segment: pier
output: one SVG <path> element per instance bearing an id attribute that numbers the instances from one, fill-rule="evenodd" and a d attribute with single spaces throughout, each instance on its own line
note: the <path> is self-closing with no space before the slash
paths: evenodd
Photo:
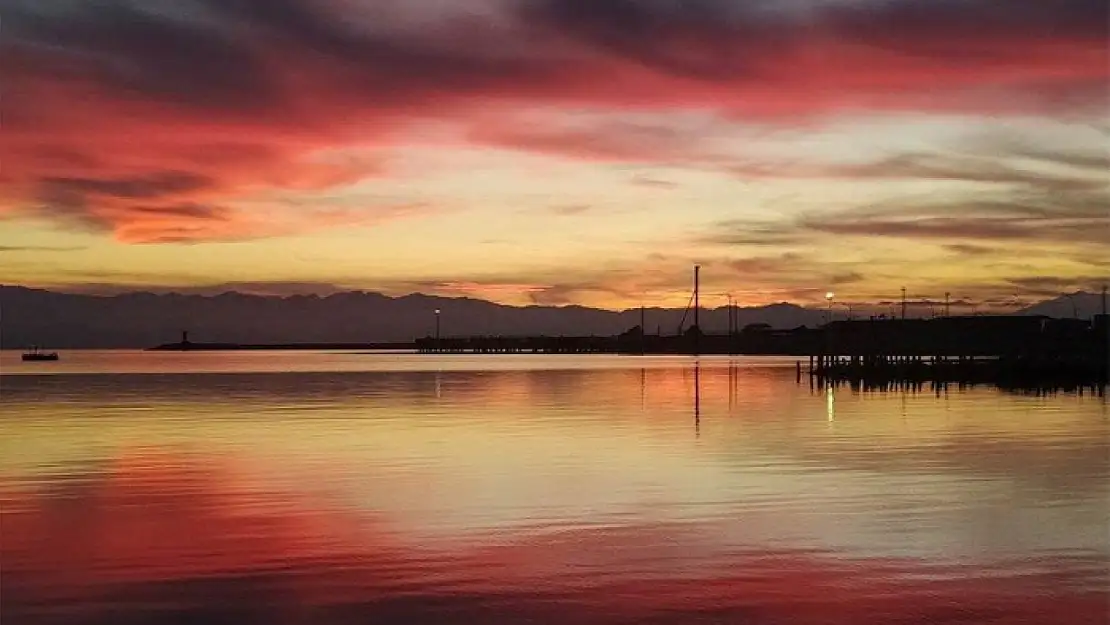
<path id="1" fill-rule="evenodd" d="M 1109 316 L 1099 315 L 1093 321 L 1027 316 L 942 317 L 931 319 L 875 319 L 833 322 L 821 327 L 779 330 L 763 327 L 722 334 L 702 334 L 695 329 L 677 335 L 644 335 L 639 327 L 613 337 L 501 337 L 425 338 L 414 341 L 417 352 L 428 354 L 572 354 L 669 355 L 766 355 L 797 356 L 797 380 L 807 374 L 818 383 L 881 386 L 905 384 L 992 384 L 1020 388 L 1073 388 L 1107 384 L 1110 367 L 1110 337 L 1107 330 Z"/>
<path id="2" fill-rule="evenodd" d="M 618 340 L 614 337 L 550 337 L 546 336 L 528 337 L 483 336 L 479 337 L 445 338 L 424 338 L 415 340 L 416 352 L 423 353 L 456 354 L 466 353 L 477 354 L 581 354 L 618 353 Z"/>
<path id="3" fill-rule="evenodd" d="M 809 374 L 820 383 L 847 383 L 864 385 L 911 384 L 989 384 L 1025 388 L 1072 388 L 1107 385 L 1110 372 L 1110 336 L 1107 315 L 1098 315 L 1091 321 L 1030 316 L 948 317 L 926 320 L 852 321 L 831 323 L 824 327 L 819 350 L 809 356 Z"/>
<path id="4" fill-rule="evenodd" d="M 770 330 L 729 335 L 643 335 L 638 328 L 617 336 L 488 336 L 437 338 L 429 337 L 416 339 L 415 348 L 418 353 L 527 354 L 600 354 L 641 355 L 783 355 L 808 356 L 819 343 L 820 330 L 804 328 L 799 330 L 779 331 Z"/>
<path id="5" fill-rule="evenodd" d="M 303 351 L 413 351 L 417 346 L 414 342 L 396 343 L 284 343 L 264 344 L 210 343 L 182 341 L 183 342 L 167 343 L 148 348 L 146 351 L 172 351 L 176 352 L 191 351 L 278 351 L 282 350 Z"/>

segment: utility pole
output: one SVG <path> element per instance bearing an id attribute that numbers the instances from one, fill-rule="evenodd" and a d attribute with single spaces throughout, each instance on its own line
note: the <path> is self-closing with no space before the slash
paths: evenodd
<path id="1" fill-rule="evenodd" d="M 905 321 L 906 315 L 906 304 L 907 306 L 906 297 L 906 288 L 902 287 L 901 291 L 902 295 L 901 304 L 901 319 Z"/>
<path id="2" fill-rule="evenodd" d="M 945 296 L 945 317 L 950 317 L 950 293 L 946 291 Z"/>

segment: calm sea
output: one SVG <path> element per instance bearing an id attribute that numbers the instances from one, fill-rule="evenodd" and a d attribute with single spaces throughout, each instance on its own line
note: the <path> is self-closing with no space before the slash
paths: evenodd
<path id="1" fill-rule="evenodd" d="M 873 393 L 829 391 L 796 383 L 792 360 L 589 356 L 435 356 L 307 352 L 165 353 L 66 351 L 58 363 L 21 363 L 18 352 L 0 352 L 0 622 L 108 624 L 516 624 L 1011 624 L 1078 625 L 1110 622 L 1110 409 L 1105 398 L 1088 395 L 1024 396 L 991 389 Z"/>

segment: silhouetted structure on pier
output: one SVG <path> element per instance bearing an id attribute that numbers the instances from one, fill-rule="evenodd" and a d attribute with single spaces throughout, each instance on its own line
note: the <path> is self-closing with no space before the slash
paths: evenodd
<path id="1" fill-rule="evenodd" d="M 821 329 L 773 330 L 769 328 L 748 328 L 730 335 L 703 334 L 697 326 L 691 326 L 682 333 L 674 335 L 645 334 L 641 326 L 636 326 L 618 336 L 566 336 L 510 337 L 506 336 L 452 337 L 437 339 L 427 337 L 415 340 L 416 349 L 422 353 L 601 353 L 636 355 L 668 354 L 705 355 L 749 354 L 806 356 L 814 353 L 820 346 Z"/>
<path id="2" fill-rule="evenodd" d="M 416 350 L 421 353 L 449 353 L 504 354 L 539 353 L 552 354 L 617 353 L 618 338 L 614 337 L 551 337 L 545 336 L 529 337 L 479 336 L 475 337 L 424 338 L 415 340 Z M 640 353 L 638 342 L 634 349 L 634 353 Z"/>
<path id="3" fill-rule="evenodd" d="M 1092 321 L 1029 316 L 979 316 L 924 319 L 876 319 L 833 322 L 816 329 L 775 330 L 765 326 L 751 326 L 723 335 L 702 334 L 696 324 L 678 335 L 646 335 L 639 325 L 615 337 L 502 337 L 426 338 L 415 341 L 417 350 L 424 353 L 522 353 L 705 354 L 788 355 L 809 357 L 809 374 L 821 381 L 855 381 L 868 384 L 909 383 L 995 383 L 1026 387 L 1040 384 L 1066 387 L 1071 384 L 1106 384 L 1110 353 L 1107 316 L 1099 315 Z"/>
<path id="4" fill-rule="evenodd" d="M 1003 316 L 945 317 L 927 320 L 853 321 L 831 323 L 824 327 L 820 348 L 810 358 L 810 373 L 820 381 L 852 381 L 876 384 L 897 382 L 920 383 L 989 383 L 1019 387 L 1060 387 L 1107 384 L 1110 365 L 1110 336 L 1107 331 L 1107 316 L 1099 315 L 1093 322 L 1032 316 Z"/>

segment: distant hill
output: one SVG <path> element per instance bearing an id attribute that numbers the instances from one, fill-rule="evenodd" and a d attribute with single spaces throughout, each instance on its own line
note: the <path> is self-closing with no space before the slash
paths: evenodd
<path id="1" fill-rule="evenodd" d="M 639 324 L 640 309 L 619 312 L 578 306 L 554 307 L 515 307 L 469 298 L 448 298 L 416 294 L 396 298 L 369 292 L 345 292 L 332 295 L 259 296 L 230 292 L 215 296 L 139 293 L 104 296 L 62 293 L 0 284 L 0 346 L 14 349 L 37 343 L 49 348 L 146 347 L 179 340 L 181 330 L 190 330 L 190 339 L 196 342 L 273 343 L 407 341 L 434 333 L 434 310 L 441 309 L 442 335 L 614 335 Z M 825 312 L 783 303 L 738 310 L 739 326 L 759 322 L 782 328 L 822 324 Z M 647 332 L 675 333 L 682 317 L 683 310 L 651 308 L 646 311 Z M 702 310 L 700 323 L 706 332 L 726 332 L 728 314 L 725 308 Z"/>
<path id="2" fill-rule="evenodd" d="M 434 333 L 434 310 L 441 309 L 442 335 L 614 335 L 640 324 L 640 310 L 614 311 L 578 306 L 509 306 L 471 298 L 450 298 L 418 294 L 396 297 L 370 292 L 345 292 L 328 295 L 259 296 L 232 292 L 211 296 L 137 292 L 107 296 L 62 293 L 0 284 L 0 347 L 18 349 L 34 343 L 50 348 L 146 347 L 179 340 L 181 331 L 190 330 L 190 339 L 196 342 L 277 343 L 378 342 L 407 341 Z M 821 325 L 826 311 L 780 303 L 737 310 L 739 327 L 759 322 L 778 328 Z M 1089 318 L 1101 310 L 1101 295 L 1082 292 L 1046 301 L 1022 310 L 1018 314 Z M 646 312 L 647 332 L 675 333 L 684 312 L 680 309 L 649 308 Z M 714 308 L 701 311 L 701 325 L 706 332 L 724 332 L 727 328 L 727 308 Z"/>
<path id="3" fill-rule="evenodd" d="M 1088 319 L 1102 311 L 1102 294 L 1079 291 L 1075 293 L 1048 300 L 1021 310 L 1019 314 L 1030 315 L 1041 315 L 1059 318 L 1073 318 Z"/>

